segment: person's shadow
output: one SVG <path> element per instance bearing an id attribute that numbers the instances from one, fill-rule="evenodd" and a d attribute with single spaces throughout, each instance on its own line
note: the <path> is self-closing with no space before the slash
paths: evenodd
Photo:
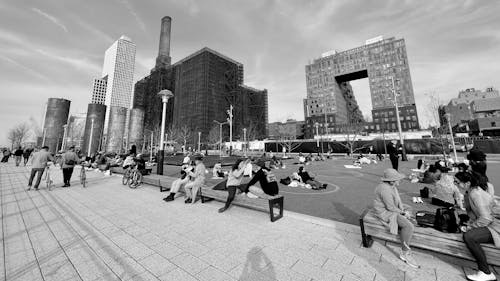
<path id="1" fill-rule="evenodd" d="M 262 250 L 261 248 L 256 246 L 251 249 L 247 254 L 247 258 L 241 275 L 238 280 L 257 280 L 255 274 L 264 274 L 274 280 L 276 279 L 276 275 L 272 263 Z"/>

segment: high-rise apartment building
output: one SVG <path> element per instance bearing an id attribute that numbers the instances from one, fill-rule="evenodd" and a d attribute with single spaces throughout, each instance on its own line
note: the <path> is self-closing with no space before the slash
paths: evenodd
<path id="1" fill-rule="evenodd" d="M 106 76 L 102 78 L 95 78 L 93 84 L 93 90 L 91 99 L 91 103 L 96 104 L 105 104 L 106 93 L 107 87 L 107 76 Z"/>
<path id="2" fill-rule="evenodd" d="M 376 130 L 391 130 L 396 124 L 395 114 L 393 87 L 397 94 L 398 105 L 408 113 L 408 120 L 402 120 L 402 129 L 406 131 L 417 130 L 419 127 L 412 84 L 404 39 L 397 39 L 393 38 L 384 39 L 380 36 L 366 41 L 365 45 L 342 52 L 332 51 L 326 53 L 306 66 L 306 77 L 307 97 L 304 101 L 304 111 L 306 122 L 306 137 L 310 137 L 315 134 L 315 123 L 319 123 L 319 134 L 332 133 L 336 131 L 336 126 L 342 124 L 363 122 L 363 118 L 349 82 L 356 79 L 368 78 L 371 95 L 373 124 Z"/>
<path id="3" fill-rule="evenodd" d="M 121 107 L 126 109 L 125 126 L 122 130 L 124 141 L 128 135 L 129 112 L 127 111 L 132 107 L 133 91 L 133 78 L 135 62 L 136 46 L 131 40 L 131 39 L 125 36 L 122 36 L 116 41 L 106 50 L 103 67 L 102 77 L 107 77 L 107 87 L 106 91 L 105 104 L 107 107 L 105 122 L 105 128 L 109 127 L 111 107 Z M 117 133 L 115 131 L 115 143 L 117 138 L 122 135 L 122 132 Z M 124 112 L 122 109 L 116 112 Z"/>

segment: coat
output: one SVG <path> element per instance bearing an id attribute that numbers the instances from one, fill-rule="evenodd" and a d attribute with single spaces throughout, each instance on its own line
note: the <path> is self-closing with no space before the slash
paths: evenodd
<path id="1" fill-rule="evenodd" d="M 381 221 L 390 231 L 393 234 L 397 234 L 398 232 L 397 216 L 404 212 L 403 205 L 399 194 L 397 188 L 386 183 L 382 181 L 375 189 L 374 210 L 375 214 Z"/>

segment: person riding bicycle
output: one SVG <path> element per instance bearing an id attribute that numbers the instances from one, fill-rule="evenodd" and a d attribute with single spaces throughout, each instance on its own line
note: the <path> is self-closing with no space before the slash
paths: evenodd
<path id="1" fill-rule="evenodd" d="M 134 159 L 134 155 L 133 153 L 129 153 L 129 154 L 125 159 L 122 166 L 125 170 L 132 166 L 134 166 L 136 164 Z"/>
<path id="2" fill-rule="evenodd" d="M 147 173 L 145 167 L 146 169 L 145 161 L 142 157 L 142 153 L 141 155 L 140 153 L 136 155 L 136 157 L 132 160 L 134 160 L 137 166 L 137 168 L 141 173 L 141 174 L 145 175 Z"/>

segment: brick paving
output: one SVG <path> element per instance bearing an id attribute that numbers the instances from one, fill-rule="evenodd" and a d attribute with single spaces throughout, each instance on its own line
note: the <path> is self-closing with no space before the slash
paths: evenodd
<path id="1" fill-rule="evenodd" d="M 416 258 L 423 266 L 415 271 L 398 259 L 398 246 L 376 241 L 371 249 L 362 248 L 358 226 L 287 212 L 284 218 L 274 223 L 269 222 L 268 214 L 239 207 L 233 207 L 221 215 L 216 210 L 223 205 L 219 202 L 199 203 L 186 206 L 181 198 L 167 204 L 161 200 L 164 194 L 149 186 L 132 189 L 122 185 L 119 176 L 106 177 L 96 172 L 88 172 L 89 183 L 86 189 L 75 183 L 69 188 L 58 188 L 48 192 L 42 183 L 40 191 L 26 191 L 28 172 L 25 167 L 15 167 L 11 164 L 1 164 L 0 169 L 1 229 L 0 258 L 0 280 L 210 280 L 427 280 L 464 280 L 464 272 L 472 271 L 473 263 L 425 251 L 415 251 Z M 62 182 L 62 172 L 55 170 L 52 174 L 58 187 Z M 78 169 L 72 179 L 77 181 Z"/>

